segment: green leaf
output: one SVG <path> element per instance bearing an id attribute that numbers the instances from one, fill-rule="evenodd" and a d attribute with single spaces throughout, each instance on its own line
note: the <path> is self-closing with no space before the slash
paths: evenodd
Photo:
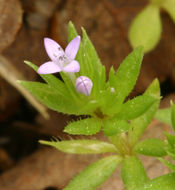
<path id="1" fill-rule="evenodd" d="M 66 153 L 77 154 L 97 154 L 109 152 L 115 152 L 116 154 L 117 150 L 116 147 L 112 144 L 109 143 L 96 140 L 77 140 L 59 141 L 54 142 L 50 141 L 46 141 L 40 140 L 42 141 L 38 141 L 42 144 L 48 145 L 54 147 L 59 150 Z"/>
<path id="2" fill-rule="evenodd" d="M 160 11 L 158 6 L 152 5 L 150 4 L 139 13 L 134 19 L 131 24 L 129 32 L 129 39 L 131 44 L 134 48 L 140 45 L 141 45 L 144 47 L 144 51 L 147 52 L 155 48 L 155 47 L 159 41 L 160 40 L 162 28 L 160 16 Z"/>
<path id="3" fill-rule="evenodd" d="M 63 190 L 94 190 L 102 184 L 115 170 L 121 161 L 122 160 L 120 157 L 116 156 L 110 156 L 99 160 L 96 162 L 92 164 L 85 169 L 72 180 Z"/>
<path id="4" fill-rule="evenodd" d="M 112 118 L 114 119 L 110 119 L 104 120 L 103 125 L 104 125 L 103 128 L 104 134 L 108 136 L 114 135 L 120 133 L 126 132 L 128 131 L 130 126 L 129 125 L 127 122 L 127 121 L 124 120 L 120 120 L 116 118 Z"/>
<path id="5" fill-rule="evenodd" d="M 148 178 L 145 172 L 145 170 L 142 164 L 138 158 L 134 156 L 129 156 L 124 158 L 122 165 L 122 178 L 125 185 L 126 190 L 135 190 L 137 186 L 143 185 L 144 183 L 148 181 Z"/>
<path id="6" fill-rule="evenodd" d="M 100 108 L 102 112 L 104 115 L 108 115 L 113 116 L 121 110 L 122 102 L 121 98 L 117 95 L 116 96 L 115 89 L 112 87 L 107 87 L 105 91 L 101 92 L 101 97 L 98 98 L 100 98 L 99 105 L 100 103 Z"/>
<path id="7" fill-rule="evenodd" d="M 163 8 L 167 11 L 174 22 L 175 22 L 175 0 L 164 0 L 162 4 L 162 8 Z"/>
<path id="8" fill-rule="evenodd" d="M 68 91 L 65 84 L 60 80 L 58 78 L 51 74 L 42 74 L 40 75 L 46 83 L 52 87 L 57 91 L 59 92 L 57 93 L 63 94 L 65 97 L 66 95 L 69 96 L 68 98 L 71 98 L 70 95 L 68 95 Z M 37 66 L 31 62 L 27 61 L 24 61 L 26 64 L 32 68 L 37 72 L 38 68 L 38 66 Z"/>
<path id="9" fill-rule="evenodd" d="M 175 160 L 175 149 L 169 149 L 167 152 L 167 153 L 171 158 Z"/>
<path id="10" fill-rule="evenodd" d="M 121 119 L 128 120 L 134 119 L 141 115 L 149 109 L 153 104 L 156 100 L 155 97 L 148 95 L 143 95 L 141 96 L 137 96 L 137 97 L 130 100 L 123 104 L 123 105 L 120 111 L 116 116 Z"/>
<path id="11" fill-rule="evenodd" d="M 149 85 L 144 94 L 151 95 L 154 97 L 158 98 L 159 100 L 160 98 L 160 87 L 158 79 L 157 78 L 153 80 L 153 82 Z"/>
<path id="12" fill-rule="evenodd" d="M 130 144 L 133 146 L 135 145 L 143 133 L 146 128 L 152 120 L 156 111 L 158 108 L 160 101 L 161 100 L 157 100 L 144 114 L 137 118 L 131 121 L 130 125 L 131 125 L 128 136 Z M 159 98 L 160 90 L 159 83 L 157 79 L 156 78 L 148 88 L 144 94 L 147 95 L 151 95 L 155 97 Z"/>
<path id="13" fill-rule="evenodd" d="M 75 75 L 71 73 L 66 73 L 61 72 L 61 75 L 64 80 L 64 82 L 58 79 L 58 78 L 51 74 L 42 74 L 40 75 L 46 83 L 50 86 L 58 93 L 62 96 L 69 100 L 68 102 L 72 101 L 72 102 L 76 103 L 76 105 L 78 108 L 78 113 L 81 114 L 86 114 L 91 113 L 94 107 L 94 103 L 92 108 L 91 102 L 88 103 L 88 99 L 83 97 L 79 94 L 78 94 L 72 81 L 72 78 L 75 82 Z M 28 61 L 24 61 L 26 64 L 32 68 L 37 72 L 38 68 L 37 66 L 32 63 Z"/>
<path id="14" fill-rule="evenodd" d="M 74 101 L 67 97 L 63 94 L 58 93 L 55 89 L 48 85 L 43 83 L 35 82 L 19 81 L 22 86 L 24 87 L 34 96 L 42 103 L 49 108 L 53 110 L 58 111 L 63 113 L 79 115 L 79 109 Z"/>
<path id="15" fill-rule="evenodd" d="M 168 174 L 155 178 L 152 180 L 148 182 L 143 185 L 142 185 L 135 189 L 136 190 L 174 190 L 175 188 L 175 173 L 172 173 Z"/>
<path id="16" fill-rule="evenodd" d="M 68 27 L 68 42 L 69 42 L 77 36 L 78 36 L 78 34 L 73 23 L 70 21 L 69 20 Z"/>
<path id="17" fill-rule="evenodd" d="M 126 97 L 127 97 L 134 87 L 140 71 L 140 68 L 143 56 L 143 48 L 141 47 L 139 47 L 134 50 L 127 56 L 119 67 L 118 69 L 114 81 L 114 77 L 112 73 L 115 71 L 111 70 L 111 72 L 109 80 L 110 86 L 114 88 L 116 92 L 116 96 L 118 96 L 122 103 Z M 113 109 L 112 106 L 111 109 Z M 115 107 L 114 108 L 115 110 Z"/>
<path id="18" fill-rule="evenodd" d="M 163 108 L 165 109 L 160 109 L 156 112 L 155 117 L 157 119 L 164 123 L 169 124 L 167 125 L 172 125 L 171 120 L 171 109 L 169 108 Z"/>
<path id="19" fill-rule="evenodd" d="M 77 74 L 80 76 L 88 76 L 93 82 L 93 88 L 91 93 L 93 97 L 93 94 L 99 94 L 99 91 L 103 89 L 104 89 L 106 77 L 105 72 L 105 67 L 102 65 L 100 60 L 93 45 L 87 35 L 85 30 L 82 27 L 82 40 L 80 44 L 79 50 L 77 54 L 76 59 L 80 64 L 80 72 Z M 76 30 L 72 23 L 69 23 L 69 27 L 68 32 L 69 30 L 68 39 L 71 40 L 77 35 L 77 34 Z"/>
<path id="20" fill-rule="evenodd" d="M 175 132 L 175 105 L 172 101 L 171 104 L 171 118 L 172 126 Z"/>
<path id="21" fill-rule="evenodd" d="M 153 139 L 147 139 L 140 142 L 135 146 L 134 150 L 138 153 L 145 155 L 151 156 L 160 157 L 167 155 L 166 150 L 166 145 L 164 141 L 159 139 L 151 138 Z"/>
<path id="22" fill-rule="evenodd" d="M 52 87 L 59 93 L 71 100 L 76 102 L 77 104 L 81 104 L 81 97 L 77 92 L 75 88 L 75 84 L 72 82 L 76 80 L 76 75 L 75 77 L 74 73 L 68 73 L 60 72 L 62 79 L 63 77 L 64 82 L 63 82 L 53 75 L 51 74 L 40 74 L 40 75 L 46 83 Z M 28 61 L 24 61 L 26 64 L 32 68 L 37 72 L 38 68 L 37 66 L 32 63 Z M 85 102 L 85 99 L 84 100 Z"/>
<path id="23" fill-rule="evenodd" d="M 175 165 L 167 161 L 162 158 L 159 158 L 160 161 L 164 164 L 170 169 L 173 171 L 175 171 Z"/>
<path id="24" fill-rule="evenodd" d="M 109 84 L 108 90 L 105 95 L 102 95 L 106 101 L 104 105 L 100 106 L 102 107 L 103 114 L 104 113 L 108 115 L 113 115 L 119 112 L 121 108 L 122 104 L 126 97 L 127 97 L 134 87 L 140 71 L 141 62 L 143 57 L 143 52 L 142 47 L 138 47 L 126 57 L 118 69 L 116 74 L 115 75 L 115 71 L 113 67 L 112 66 L 109 73 L 109 77 L 108 86 Z"/>
<path id="25" fill-rule="evenodd" d="M 51 74 L 42 74 L 40 75 L 47 84 L 53 88 L 56 92 L 65 97 L 68 101 L 68 103 L 74 104 L 78 108 L 77 115 L 79 114 L 84 115 L 90 114 L 95 110 L 97 106 L 99 106 L 97 102 L 95 101 L 89 101 L 88 97 L 81 96 L 76 90 L 74 85 L 72 82 L 71 78 L 75 77 L 73 73 L 66 74 L 62 72 L 61 75 L 63 78 L 65 82 L 63 82 L 53 75 Z M 38 67 L 32 63 L 28 61 L 25 61 L 25 63 L 36 71 L 38 70 Z M 56 111 L 58 111 L 57 109 Z"/>
<path id="26" fill-rule="evenodd" d="M 28 65 L 30 67 L 35 71 L 37 72 L 38 68 L 38 66 L 37 66 L 31 62 L 26 60 L 23 62 Z"/>
<path id="27" fill-rule="evenodd" d="M 114 67 L 112 65 L 109 72 L 109 84 L 112 86 L 115 84 L 116 80 Z"/>
<path id="28" fill-rule="evenodd" d="M 175 136 L 171 134 L 166 133 L 164 132 L 165 135 L 168 141 L 168 143 L 166 149 L 167 153 L 171 158 L 175 160 Z"/>
<path id="29" fill-rule="evenodd" d="M 78 94 L 75 87 L 76 79 L 75 73 L 60 72 L 62 78 L 64 82 L 68 92 L 68 94 L 72 97 L 70 98 L 78 104 L 81 105 L 80 107 L 87 102 L 87 98 L 84 97 L 82 100 L 82 97 L 79 92 Z"/>
<path id="30" fill-rule="evenodd" d="M 99 132 L 101 128 L 101 121 L 97 119 L 93 118 L 87 118 L 82 120 L 81 120 L 70 123 L 65 127 L 64 132 L 75 135 L 91 135 L 95 134 Z"/>
<path id="31" fill-rule="evenodd" d="M 169 134 L 164 132 L 165 135 L 167 139 L 170 146 L 175 149 L 175 135 Z"/>

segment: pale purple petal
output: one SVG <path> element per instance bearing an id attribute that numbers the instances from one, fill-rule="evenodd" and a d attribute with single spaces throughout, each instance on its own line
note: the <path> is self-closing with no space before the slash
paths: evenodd
<path id="1" fill-rule="evenodd" d="M 46 51 L 48 55 L 52 61 L 58 60 L 60 56 L 63 56 L 65 54 L 63 50 L 59 44 L 53 40 L 49 38 L 44 38 L 44 44 Z"/>
<path id="2" fill-rule="evenodd" d="M 78 92 L 83 94 L 87 96 L 90 95 L 93 85 L 93 84 L 91 80 L 91 79 L 85 76 L 81 76 L 77 78 L 76 83 L 76 89 Z"/>
<path id="3" fill-rule="evenodd" d="M 67 66 L 63 67 L 63 69 L 62 70 L 66 72 L 79 72 L 80 68 L 80 67 L 79 63 L 75 60 L 71 61 Z"/>
<path id="4" fill-rule="evenodd" d="M 80 36 L 78 36 L 74 38 L 67 46 L 65 50 L 66 55 L 72 60 L 74 60 L 78 51 L 80 43 L 80 38 L 81 40 Z"/>
<path id="5" fill-rule="evenodd" d="M 40 74 L 49 74 L 59 72 L 61 71 L 61 68 L 55 63 L 51 61 L 47 62 L 43 64 L 38 68 L 37 72 Z"/>

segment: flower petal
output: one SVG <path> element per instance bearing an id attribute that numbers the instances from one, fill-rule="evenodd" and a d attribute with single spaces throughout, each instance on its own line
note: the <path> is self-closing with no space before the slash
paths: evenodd
<path id="1" fill-rule="evenodd" d="M 80 38 L 81 40 L 80 36 L 78 36 L 74 38 L 67 46 L 65 50 L 65 54 L 72 60 L 74 60 L 78 51 L 80 43 Z"/>
<path id="2" fill-rule="evenodd" d="M 58 60 L 60 56 L 63 56 L 65 54 L 63 50 L 59 44 L 53 40 L 49 38 L 44 38 L 44 44 L 46 51 L 48 55 L 52 61 Z"/>
<path id="3" fill-rule="evenodd" d="M 43 64 L 39 67 L 37 72 L 40 74 L 47 74 L 59 72 L 61 71 L 61 68 L 55 63 L 51 61 L 47 62 Z"/>
<path id="4" fill-rule="evenodd" d="M 79 63 L 75 60 L 71 61 L 67 66 L 63 67 L 63 69 L 62 70 L 66 72 L 79 72 L 80 68 L 80 67 Z"/>

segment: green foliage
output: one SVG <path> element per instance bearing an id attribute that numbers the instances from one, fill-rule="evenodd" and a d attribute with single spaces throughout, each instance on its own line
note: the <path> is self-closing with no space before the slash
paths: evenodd
<path id="1" fill-rule="evenodd" d="M 138 188 L 134 189 L 137 190 L 174 190 L 175 188 L 175 173 L 171 173 L 166 175 L 165 175 L 155 178 L 152 180 L 148 182 L 143 185 L 142 185 Z"/>
<path id="2" fill-rule="evenodd" d="M 131 44 L 134 48 L 140 45 L 141 45 L 144 47 L 144 51 L 147 52 L 151 50 L 156 46 L 160 39 L 162 28 L 160 17 L 160 11 L 159 7 L 151 4 L 145 8 L 136 16 L 131 25 L 129 32 L 129 39 Z"/>
<path id="3" fill-rule="evenodd" d="M 165 109 L 161 109 L 157 110 L 156 115 L 155 113 L 155 118 L 161 121 L 162 122 L 167 123 L 165 124 L 171 125 L 171 109 L 169 108 L 163 108 Z"/>
<path id="4" fill-rule="evenodd" d="M 156 111 L 157 111 L 160 101 L 160 99 L 159 100 L 155 100 L 157 101 L 143 114 L 139 117 L 131 121 L 130 125 L 131 125 L 128 136 L 129 140 L 131 146 L 134 146 L 137 142 L 143 133 L 146 128 L 149 124 L 153 118 Z M 158 80 L 156 78 L 148 88 L 144 94 L 146 95 L 150 95 L 155 97 L 160 98 L 160 89 Z"/>
<path id="5" fill-rule="evenodd" d="M 166 133 L 165 132 L 166 139 L 167 137 L 168 144 L 166 148 L 167 153 L 171 158 L 175 160 L 175 135 L 170 134 Z"/>
<path id="6" fill-rule="evenodd" d="M 159 158 L 159 160 L 163 163 L 170 169 L 175 172 L 175 165 L 167 161 L 162 158 Z"/>
<path id="7" fill-rule="evenodd" d="M 158 112 L 156 114 L 156 118 L 163 122 L 167 124 L 172 125 L 172 126 L 175 131 L 175 106 L 173 102 L 171 100 L 171 108 L 169 108 L 158 110 Z M 166 153 L 173 159 L 175 160 L 175 135 L 170 134 L 166 133 L 164 133 L 167 139 Z M 175 165 L 167 161 L 162 158 L 159 158 L 159 160 L 163 163 L 170 169 L 174 171 L 175 171 Z"/>
<path id="8" fill-rule="evenodd" d="M 80 64 L 80 72 L 77 74 L 80 76 L 88 76 L 93 82 L 93 86 L 92 95 L 96 95 L 100 93 L 98 92 L 103 89 L 105 86 L 106 75 L 105 74 L 105 67 L 102 65 L 100 60 L 93 45 L 90 40 L 86 33 L 86 32 L 82 27 L 82 39 L 76 59 Z M 77 36 L 77 33 L 75 28 L 71 21 L 70 23 L 69 21 L 68 32 L 68 37 L 69 41 L 73 39 L 73 38 Z"/>
<path id="9" fill-rule="evenodd" d="M 173 148 L 175 148 L 175 135 L 170 134 L 166 133 L 164 133 L 168 141 L 169 145 Z"/>
<path id="10" fill-rule="evenodd" d="M 91 135 L 100 131 L 101 125 L 100 120 L 106 119 L 104 127 L 105 134 L 112 135 L 123 131 L 127 131 L 129 127 L 124 120 L 133 119 L 144 113 L 151 105 L 155 101 L 154 97 L 147 95 L 138 97 L 123 104 L 124 100 L 129 94 L 133 88 L 138 77 L 143 56 L 143 50 L 141 46 L 137 48 L 129 55 L 125 59 L 115 74 L 114 68 L 110 73 L 109 80 L 106 84 L 105 81 L 105 70 L 100 61 L 95 50 L 84 29 L 82 29 L 83 36 L 78 53 L 76 57 L 80 64 L 81 69 L 79 73 L 76 74 L 60 72 L 63 81 L 50 74 L 40 75 L 45 81 L 47 84 L 21 81 L 21 84 L 46 106 L 53 110 L 69 114 L 80 115 L 89 115 L 93 118 L 70 123 L 65 129 L 65 132 L 72 134 L 78 134 Z M 84 75 L 90 77 L 93 82 L 93 89 L 91 95 L 87 97 L 76 92 L 75 85 L 76 76 Z M 69 41 L 73 39 L 78 34 L 70 21 L 69 26 Z M 37 72 L 38 67 L 27 61 L 25 62 Z M 116 125 L 116 121 L 113 125 L 110 124 L 110 120 L 115 120 L 114 118 L 120 121 Z M 100 112 L 100 118 L 96 119 L 99 115 Z"/>
<path id="11" fill-rule="evenodd" d="M 119 112 L 121 108 L 122 104 L 126 98 L 130 93 L 134 87 L 140 71 L 140 68 L 143 56 L 143 49 L 142 47 L 138 47 L 129 54 L 124 60 L 119 67 L 116 73 L 115 72 L 113 68 L 113 67 L 110 69 L 108 85 L 109 85 L 108 92 L 107 90 L 106 94 L 101 94 L 101 97 L 105 97 L 103 106 L 101 104 L 101 108 L 104 114 L 111 115 L 113 115 Z"/>
<path id="12" fill-rule="evenodd" d="M 111 156 L 101 159 L 94 163 L 89 166 L 74 178 L 63 190 L 79 190 L 77 189 L 86 190 L 94 190 L 102 184 L 114 171 L 122 160 L 120 157 L 116 156 Z"/>
<path id="13" fill-rule="evenodd" d="M 173 102 L 171 102 L 171 108 L 170 108 L 159 110 L 158 111 L 156 115 L 156 118 L 163 122 L 168 124 L 172 126 L 175 131 L 175 106 Z M 166 150 L 167 154 L 173 159 L 175 160 L 175 135 L 170 134 L 166 133 L 164 133 L 167 139 L 167 143 Z M 169 168 L 174 171 L 175 171 L 175 165 L 161 158 L 158 159 L 163 163 Z"/>
<path id="14" fill-rule="evenodd" d="M 140 142 L 135 146 L 134 150 L 138 153 L 149 156 L 161 157 L 167 155 L 166 150 L 166 145 L 164 141 L 159 139 L 151 138 L 153 139 L 147 139 Z"/>
<path id="15" fill-rule="evenodd" d="M 134 156 L 128 156 L 123 160 L 122 167 L 122 178 L 125 185 L 126 190 L 135 190 L 136 188 L 137 187 L 144 184 L 144 183 L 148 181 L 148 178 L 145 172 L 145 170 L 142 164 L 138 158 Z"/>
<path id="16" fill-rule="evenodd" d="M 91 118 L 87 118 L 85 119 L 69 123 L 66 127 L 65 126 L 64 132 L 66 132 L 70 134 L 77 135 L 91 135 L 95 134 L 100 131 L 101 127 L 101 121 L 97 119 Z"/>
<path id="17" fill-rule="evenodd" d="M 175 105 L 172 101 L 171 104 L 171 118 L 172 126 L 175 132 Z"/>
<path id="18" fill-rule="evenodd" d="M 145 94 L 146 95 L 138 96 L 135 98 L 128 101 L 124 104 L 123 105 L 118 115 L 117 115 L 120 119 L 131 120 L 136 118 L 146 112 L 153 104 L 154 103 L 159 99 L 152 96 Z"/>
<path id="19" fill-rule="evenodd" d="M 174 148 L 172 149 L 168 149 L 167 153 L 171 158 L 175 160 L 175 149 Z"/>
<path id="20" fill-rule="evenodd" d="M 122 178 L 127 190 L 139 190 L 154 189 L 171 190 L 174 184 L 173 177 L 175 179 L 174 173 L 151 180 L 148 179 L 143 166 L 139 159 L 135 156 L 137 153 L 152 156 L 160 157 L 168 155 L 175 159 L 175 136 L 165 133 L 168 141 L 163 141 L 159 139 L 147 139 L 138 143 L 139 139 L 153 118 L 156 112 L 155 117 L 165 122 L 171 124 L 175 130 L 175 106 L 172 102 L 171 109 L 164 109 L 160 110 L 156 113 L 160 102 L 160 92 L 159 83 L 157 79 L 153 81 L 144 94 L 126 101 L 126 99 L 133 89 L 139 75 L 143 54 L 143 48 L 137 45 L 143 45 L 145 52 L 152 50 L 156 45 L 160 37 L 161 29 L 161 25 L 159 11 L 164 4 L 162 0 L 152 0 L 150 5 L 147 6 L 134 20 L 130 30 L 130 39 L 133 47 L 136 47 L 124 60 L 116 72 L 112 66 L 110 70 L 108 82 L 106 80 L 105 67 L 102 65 L 93 45 L 82 27 L 82 38 L 76 59 L 80 64 L 80 72 L 76 73 L 72 73 L 60 72 L 61 79 L 49 74 L 40 75 L 46 83 L 20 81 L 21 85 L 23 86 L 40 101 L 50 109 L 67 114 L 82 115 L 86 115 L 86 119 L 82 119 L 69 123 L 63 131 L 73 135 L 93 135 L 99 132 L 102 128 L 104 133 L 109 139 L 111 143 L 95 140 L 79 140 L 57 141 L 41 141 L 39 143 L 54 147 L 62 152 L 76 154 L 91 154 L 112 153 L 120 155 L 109 156 L 99 160 L 89 166 L 74 178 L 63 190 L 93 190 L 99 187 L 114 171 L 122 161 Z M 76 78 L 83 75 L 87 76 L 92 80 L 93 86 L 91 94 L 86 96 L 77 92 L 75 85 Z M 73 24 L 69 22 L 68 42 L 78 35 Z M 159 159 L 175 172 L 175 166 L 159 157 Z M 38 67 L 30 62 L 24 61 L 37 72 Z"/>
<path id="21" fill-rule="evenodd" d="M 77 36 L 78 34 L 74 25 L 71 21 L 69 21 L 68 26 L 68 42 L 69 42 Z"/>
<path id="22" fill-rule="evenodd" d="M 140 71 L 140 68 L 143 56 L 143 49 L 142 47 L 138 47 L 132 51 L 124 60 L 119 67 L 116 73 L 117 74 L 115 74 L 113 69 L 111 69 L 109 76 L 109 82 L 110 86 L 114 88 L 115 90 L 116 95 L 120 97 L 118 98 L 123 102 L 124 100 L 130 93 L 134 87 Z"/>
<path id="23" fill-rule="evenodd" d="M 64 95 L 66 94 L 59 93 L 58 90 L 57 90 L 50 86 L 46 84 L 37 82 L 19 81 L 20 84 L 24 87 L 33 95 L 42 103 L 49 108 L 53 110 L 69 114 L 73 114 L 77 115 L 81 114 L 76 103 L 77 102 L 72 102 L 71 98 L 72 97 L 67 94 L 67 96 Z"/>
<path id="24" fill-rule="evenodd" d="M 70 95 L 64 82 L 58 79 L 58 78 L 51 74 L 42 74 L 40 75 L 43 80 L 50 86 L 60 94 L 62 94 L 64 97 L 65 95 L 69 97 L 66 98 L 73 98 Z M 27 65 L 31 67 L 33 70 L 37 72 L 38 68 L 38 66 L 37 66 L 32 63 L 28 61 L 24 61 Z"/>
<path id="25" fill-rule="evenodd" d="M 127 121 L 118 119 L 116 118 L 112 118 L 114 119 L 109 119 L 104 121 L 103 124 L 103 130 L 105 135 L 110 136 L 115 135 L 121 133 L 127 132 L 128 131 L 130 126 L 129 125 Z"/>
<path id="26" fill-rule="evenodd" d="M 42 74 L 40 75 L 47 84 L 47 85 L 43 83 L 35 82 L 19 81 L 22 86 L 23 86 L 40 101 L 49 108 L 56 111 L 70 114 L 79 115 L 83 114 L 87 111 L 88 112 L 87 108 L 83 109 L 82 109 L 85 102 L 86 104 L 87 99 L 83 99 L 83 103 L 81 97 L 76 93 L 75 88 L 76 87 L 72 86 L 72 81 L 70 81 L 68 77 L 64 77 L 65 81 L 67 79 L 66 83 L 65 83 L 57 78 L 53 75 L 49 74 Z M 36 71 L 38 70 L 38 67 L 32 63 L 28 61 L 24 62 Z M 71 88 L 68 88 L 67 83 L 70 83 Z M 41 91 L 39 90 L 40 86 L 42 87 Z M 92 104 L 88 107 L 92 108 Z"/>
<path id="27" fill-rule="evenodd" d="M 79 154 L 97 154 L 109 152 L 115 152 L 116 154 L 117 150 L 116 147 L 112 144 L 109 143 L 96 140 L 68 140 L 66 141 L 38 141 L 42 144 L 48 145 L 54 147 L 59 150 L 66 153 Z"/>

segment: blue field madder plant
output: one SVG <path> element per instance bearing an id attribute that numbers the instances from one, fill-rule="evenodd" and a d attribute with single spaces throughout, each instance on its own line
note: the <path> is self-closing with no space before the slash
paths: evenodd
<path id="1" fill-rule="evenodd" d="M 49 38 L 45 38 L 44 42 L 47 53 L 51 60 L 43 64 L 39 68 L 30 62 L 24 61 L 32 68 L 39 73 L 46 83 L 22 81 L 19 82 L 23 86 L 40 101 L 50 109 L 67 114 L 84 115 L 88 117 L 70 123 L 65 127 L 64 132 L 73 135 L 93 135 L 102 130 L 109 140 L 109 142 L 105 142 L 98 140 L 85 140 L 40 141 L 40 143 L 52 146 L 63 152 L 75 154 L 101 154 L 109 152 L 111 154 L 97 161 L 86 168 L 71 181 L 63 190 L 92 190 L 98 188 L 116 169 L 120 163 L 122 166 L 121 174 L 126 190 L 175 190 L 175 174 L 171 173 L 151 180 L 147 176 L 143 166 L 137 155 L 142 154 L 160 158 L 168 154 L 166 141 L 154 138 L 138 141 L 157 111 L 160 101 L 160 92 L 158 80 L 156 78 L 144 93 L 144 94 L 128 100 L 127 97 L 132 90 L 135 84 L 139 74 L 143 55 L 143 51 L 142 47 L 135 48 L 124 60 L 116 72 L 112 66 L 110 70 L 108 79 L 106 79 L 105 67 L 101 63 L 93 46 L 84 29 L 82 29 L 82 40 L 75 30 L 74 26 L 70 21 L 69 26 L 68 39 L 69 43 L 64 52 L 59 44 Z M 60 80 L 50 73 L 60 72 L 62 80 Z"/>

